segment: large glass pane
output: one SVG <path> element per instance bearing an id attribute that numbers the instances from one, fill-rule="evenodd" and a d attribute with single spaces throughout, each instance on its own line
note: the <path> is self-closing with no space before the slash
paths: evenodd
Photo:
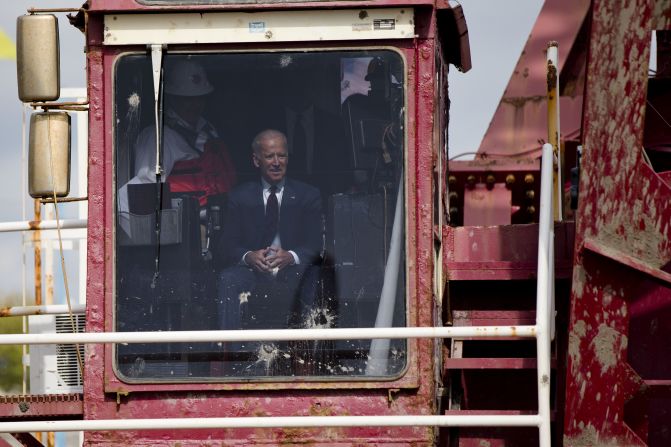
<path id="1" fill-rule="evenodd" d="M 171 54 L 164 55 L 158 133 L 160 174 L 157 179 L 157 139 L 151 59 L 146 53 L 120 57 L 115 70 L 115 137 L 117 200 L 115 325 L 117 331 L 162 331 L 402 326 L 406 325 L 403 181 L 404 141 L 404 69 L 401 55 L 388 50 L 265 53 Z M 138 344 L 116 346 L 116 366 L 120 375 L 130 381 L 232 380 L 271 377 L 273 381 L 296 376 L 340 379 L 398 376 L 406 365 L 406 341 L 356 340 L 343 341 Z"/>

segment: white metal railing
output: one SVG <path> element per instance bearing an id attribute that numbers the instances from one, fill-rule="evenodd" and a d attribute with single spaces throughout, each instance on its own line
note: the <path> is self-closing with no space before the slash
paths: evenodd
<path id="1" fill-rule="evenodd" d="M 65 315 L 70 313 L 70 310 L 67 305 L 63 304 L 64 305 L 44 305 L 22 306 L 14 306 L 0 309 L 0 317 L 24 316 L 39 315 Z M 72 314 L 85 314 L 85 304 L 81 304 L 73 304 L 71 310 Z"/>
<path id="2" fill-rule="evenodd" d="M 232 330 L 191 331 L 141 332 L 97 332 L 46 334 L 0 334 L 0 345 L 33 344 L 63 344 L 140 343 L 211 342 L 273 341 L 325 340 L 378 339 L 455 338 L 471 338 L 520 337 L 531 338 L 536 336 L 537 326 L 521 326 L 413 327 L 369 328 L 298 329 Z"/>
<path id="3" fill-rule="evenodd" d="M 539 428 L 540 447 L 550 447 L 550 345 L 552 337 L 554 310 L 554 240 L 552 192 L 553 158 L 552 146 L 546 143 L 543 147 L 541 178 L 536 317 L 536 325 L 511 326 L 424 327 L 384 328 L 308 329 L 148 332 L 112 332 L 57 334 L 0 334 L 0 345 L 21 344 L 59 344 L 209 342 L 312 340 L 445 338 L 498 338 L 502 337 L 537 338 L 537 358 L 538 415 L 415 415 L 393 416 L 319 416 L 222 418 L 179 418 L 106 420 L 0 422 L 0 432 L 83 431 L 219 428 L 327 427 L 384 426 L 534 426 Z M 28 308 L 37 306 L 26 306 L 21 311 L 30 312 Z M 55 305 L 50 310 L 56 312 Z"/>
<path id="4" fill-rule="evenodd" d="M 40 221 L 24 221 L 0 222 L 0 232 L 16 232 L 42 230 L 53 230 L 58 228 L 58 222 L 55 220 L 44 220 Z M 62 219 L 60 222 L 60 229 L 87 229 L 87 219 Z"/>
<path id="5" fill-rule="evenodd" d="M 554 233 L 553 206 L 553 180 L 554 160 L 553 145 L 545 144 L 542 149 L 540 202 L 539 213 L 539 224 L 537 272 L 536 307 L 537 374 L 538 407 L 539 425 L 539 443 L 541 447 L 551 447 L 551 410 L 550 405 L 551 349 L 551 342 L 554 325 Z"/>
<path id="6" fill-rule="evenodd" d="M 539 417 L 535 415 L 499 415 L 462 416 L 456 415 L 404 415 L 402 416 L 334 416 L 254 417 L 210 418 L 183 418 L 137 419 L 88 420 L 50 421 L 0 422 L 0 432 L 17 433 L 25 432 L 88 431 L 149 430 L 168 429 L 204 429 L 227 428 L 290 428 L 323 427 L 418 426 L 465 427 L 500 426 L 515 427 L 539 425 Z"/>
<path id="7" fill-rule="evenodd" d="M 554 331 L 554 274 L 553 177 L 553 146 L 545 143 L 542 154 L 539 223 L 536 324 L 523 326 L 418 327 L 394 328 L 300 329 L 224 331 L 127 332 L 52 334 L 0 334 L 0 345 L 29 344 L 160 343 L 179 342 L 209 342 L 315 340 L 444 338 L 495 338 L 504 337 L 537 338 L 537 358 L 538 415 L 445 415 L 363 416 L 208 418 L 178 418 L 156 419 L 5 422 L 0 423 L 0 433 L 54 431 L 127 430 L 218 428 L 326 427 L 389 426 L 534 426 L 539 428 L 539 443 L 541 447 L 551 446 L 550 427 L 550 346 Z M 13 316 L 69 313 L 66 305 L 17 306 L 6 310 Z M 57 229 L 57 221 L 45 221 L 37 222 L 22 221 L 0 223 L 0 232 Z M 87 219 L 60 220 L 61 228 L 86 228 Z M 84 305 L 74 305 L 72 313 L 84 313 Z"/>
<path id="8" fill-rule="evenodd" d="M 526 415 L 466 415 L 342 416 L 251 417 L 241 418 L 173 418 L 151 419 L 54 421 L 0 422 L 0 432 L 84 431 L 218 428 L 330 427 L 383 426 L 534 426 L 539 428 L 539 443 L 541 447 L 551 447 L 550 424 L 550 346 L 553 333 L 554 303 L 554 242 L 552 181 L 554 160 L 552 145 L 544 144 L 541 168 L 541 189 L 539 223 L 536 324 L 520 326 L 495 326 L 311 329 L 146 332 L 117 332 L 50 334 L 0 334 L 0 345 L 23 344 L 59 344 L 209 342 L 316 340 L 444 338 L 495 338 L 504 337 L 537 338 L 537 368 L 538 414 Z M 26 306 L 15 312 L 37 312 L 41 306 Z M 68 310 L 51 306 L 50 311 L 61 313 Z"/>

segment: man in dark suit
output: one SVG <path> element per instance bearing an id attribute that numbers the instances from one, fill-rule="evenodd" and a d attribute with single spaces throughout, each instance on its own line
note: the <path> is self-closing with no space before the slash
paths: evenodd
<path id="1" fill-rule="evenodd" d="M 314 187 L 286 177 L 289 156 L 287 140 L 283 133 L 275 130 L 264 130 L 254 138 L 252 160 L 261 175 L 260 180 L 242 184 L 229 192 L 223 239 L 219 247 L 219 259 L 227 266 L 221 273 L 219 283 L 219 311 L 223 329 L 257 329 L 301 327 L 305 310 L 314 304 L 319 271 L 318 266 L 322 245 L 322 213 L 320 192 Z"/>

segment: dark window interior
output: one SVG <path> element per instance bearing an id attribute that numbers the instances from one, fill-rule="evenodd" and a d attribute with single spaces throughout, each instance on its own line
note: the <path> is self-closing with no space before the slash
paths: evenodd
<path id="1" fill-rule="evenodd" d="M 161 110 L 162 166 L 168 170 L 157 182 L 156 177 L 154 95 L 149 54 L 125 55 L 118 60 L 115 72 L 115 151 L 117 195 L 115 330 L 119 331 L 159 331 L 284 328 L 406 326 L 403 182 L 404 138 L 404 66 L 399 54 L 386 50 L 268 53 L 164 54 Z M 244 378 L 304 376 L 333 378 L 395 376 L 406 367 L 406 341 L 374 342 L 354 339 L 345 341 L 132 344 L 116 346 L 116 368 L 127 381 L 239 380 Z M 286 289 L 281 272 L 248 274 L 253 283 L 231 303 L 226 301 L 227 288 L 241 276 L 226 273 L 248 269 L 241 257 L 227 257 L 229 247 L 258 232 L 245 214 L 255 206 L 263 210 L 261 172 L 252 161 L 252 141 L 263 129 L 280 130 L 287 138 L 288 163 L 279 213 L 281 247 L 299 253 L 298 282 Z M 199 107 L 195 126 L 184 125 L 188 105 Z M 290 212 L 291 200 L 301 201 L 303 196 L 312 198 L 310 212 L 302 205 Z M 301 249 L 302 238 L 311 238 L 314 256 Z M 184 79 L 175 76 L 176 66 L 185 67 Z M 243 190 L 258 185 L 258 193 L 246 196 Z"/>

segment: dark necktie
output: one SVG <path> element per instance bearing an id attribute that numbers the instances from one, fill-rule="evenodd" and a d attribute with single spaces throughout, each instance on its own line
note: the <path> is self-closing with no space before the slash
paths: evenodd
<path id="1" fill-rule="evenodd" d="M 269 246 L 274 239 L 278 231 L 279 213 L 279 208 L 278 199 L 276 194 L 277 190 L 277 186 L 273 185 L 269 188 L 270 193 L 267 200 L 265 212 L 265 218 L 264 241 L 265 245 Z"/>

